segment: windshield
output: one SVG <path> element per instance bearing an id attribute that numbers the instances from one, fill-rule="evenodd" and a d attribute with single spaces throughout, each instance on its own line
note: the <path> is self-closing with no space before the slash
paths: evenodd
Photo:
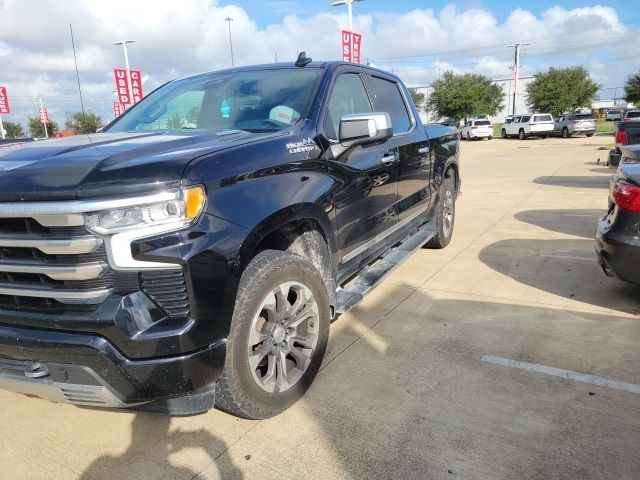
<path id="1" fill-rule="evenodd" d="M 239 71 L 198 76 L 175 81 L 164 86 L 154 92 L 121 117 L 105 131 L 113 132 L 163 130 L 213 131 L 232 129 L 259 132 L 277 131 L 290 126 L 306 116 L 312 98 L 315 85 L 322 72 L 319 68 L 286 68 L 269 70 Z"/>
<path id="2" fill-rule="evenodd" d="M 474 123 L 476 126 L 491 125 L 490 121 L 486 120 L 478 120 L 480 121 L 475 121 Z"/>
<path id="3" fill-rule="evenodd" d="M 626 117 L 629 118 L 636 118 L 640 117 L 640 111 L 628 111 Z"/>

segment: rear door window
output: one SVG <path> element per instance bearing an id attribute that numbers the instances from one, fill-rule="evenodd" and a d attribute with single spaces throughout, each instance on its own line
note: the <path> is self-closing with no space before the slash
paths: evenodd
<path id="1" fill-rule="evenodd" d="M 524 117 L 521 117 L 520 121 L 522 122 L 520 123 L 525 123 L 529 121 L 531 117 L 529 116 L 523 116 Z"/>
<path id="2" fill-rule="evenodd" d="M 411 119 L 406 105 L 397 83 L 375 76 L 371 76 L 372 94 L 372 98 L 375 112 L 387 112 L 391 119 L 394 134 L 406 133 L 411 127 Z"/>

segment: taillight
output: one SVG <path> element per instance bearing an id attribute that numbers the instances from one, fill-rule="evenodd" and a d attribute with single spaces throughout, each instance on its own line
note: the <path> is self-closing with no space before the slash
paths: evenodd
<path id="1" fill-rule="evenodd" d="M 616 131 L 615 140 L 616 144 L 623 145 L 628 145 L 628 136 L 626 131 L 620 129 Z"/>
<path id="2" fill-rule="evenodd" d="M 627 183 L 617 181 L 612 184 L 611 197 L 612 201 L 619 207 L 630 212 L 640 212 L 640 187 L 635 186 Z"/>

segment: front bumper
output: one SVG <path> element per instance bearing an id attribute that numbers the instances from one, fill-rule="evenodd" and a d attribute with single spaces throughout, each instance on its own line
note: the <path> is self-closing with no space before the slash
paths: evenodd
<path id="1" fill-rule="evenodd" d="M 183 414 L 206 410 L 213 406 L 213 385 L 221 377 L 227 344 L 224 340 L 194 352 L 178 356 L 133 360 L 125 357 L 103 337 L 95 335 L 59 332 L 4 326 L 0 326 L 0 388 L 39 397 L 53 401 L 102 407 L 135 408 Z"/>

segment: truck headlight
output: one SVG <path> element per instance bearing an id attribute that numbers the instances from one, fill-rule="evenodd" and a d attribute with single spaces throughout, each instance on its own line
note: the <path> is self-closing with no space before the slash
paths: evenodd
<path id="1" fill-rule="evenodd" d="M 176 229 L 189 224 L 202 212 L 205 201 L 205 195 L 203 186 L 195 186 L 178 190 L 173 198 L 159 202 L 128 206 L 93 212 L 85 214 L 85 227 L 92 232 L 99 234 L 112 234 L 123 231 L 168 224 L 176 224 Z"/>

